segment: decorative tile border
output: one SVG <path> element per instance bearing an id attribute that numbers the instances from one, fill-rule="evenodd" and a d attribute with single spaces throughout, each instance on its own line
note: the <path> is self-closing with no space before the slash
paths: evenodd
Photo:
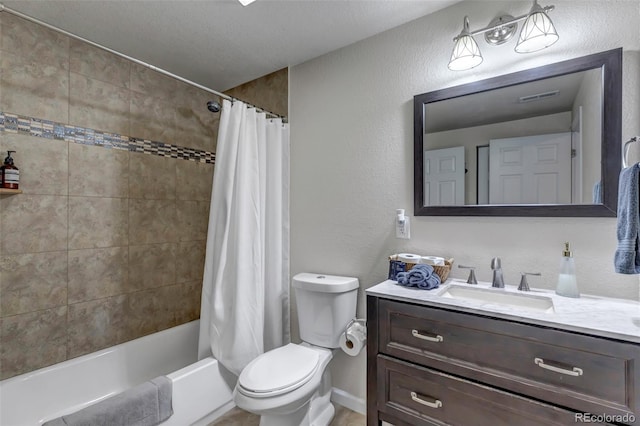
<path id="1" fill-rule="evenodd" d="M 215 153 L 196 149 L 142 139 L 111 133 L 103 132 L 88 128 L 67 125 L 47 120 L 13 114 L 0 111 L 0 132 L 5 132 L 23 134 L 49 139 L 62 140 L 85 145 L 100 146 L 107 148 L 142 153 L 211 164 L 215 164 Z"/>

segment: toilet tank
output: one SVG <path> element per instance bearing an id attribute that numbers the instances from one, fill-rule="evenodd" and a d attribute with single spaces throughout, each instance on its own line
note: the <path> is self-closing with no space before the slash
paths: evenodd
<path id="1" fill-rule="evenodd" d="M 313 345 L 329 348 L 339 348 L 339 337 L 356 314 L 356 307 L 359 282 L 357 278 L 308 273 L 301 273 L 293 276 L 293 285 L 295 294 L 300 334 L 302 340 Z"/>

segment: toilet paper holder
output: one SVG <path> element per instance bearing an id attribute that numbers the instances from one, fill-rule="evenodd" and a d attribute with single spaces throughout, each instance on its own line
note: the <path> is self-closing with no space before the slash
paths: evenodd
<path id="1" fill-rule="evenodd" d="M 361 324 L 364 328 L 366 334 L 367 323 L 367 320 L 365 319 L 359 319 L 355 318 L 351 320 L 345 328 L 345 331 L 354 324 L 356 323 Z"/>
<path id="2" fill-rule="evenodd" d="M 345 328 L 344 332 L 345 336 L 347 332 L 354 324 L 360 324 L 362 328 L 361 330 L 364 335 L 365 339 L 366 338 L 367 330 L 367 323 L 366 319 L 361 319 L 353 318 L 348 324 Z M 348 339 L 347 338 L 346 344 L 347 348 L 352 349 L 353 347 L 353 342 L 352 342 Z"/>

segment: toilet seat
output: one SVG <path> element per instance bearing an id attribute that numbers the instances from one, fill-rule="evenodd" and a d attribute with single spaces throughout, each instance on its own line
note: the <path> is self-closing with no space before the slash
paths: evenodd
<path id="1" fill-rule="evenodd" d="M 252 361 L 243 369 L 238 381 L 238 390 L 245 395 L 258 398 L 263 398 L 275 396 L 290 392 L 300 387 L 309 381 L 317 371 L 320 357 L 318 352 L 304 346 L 291 343 L 287 345 L 262 354 Z"/>

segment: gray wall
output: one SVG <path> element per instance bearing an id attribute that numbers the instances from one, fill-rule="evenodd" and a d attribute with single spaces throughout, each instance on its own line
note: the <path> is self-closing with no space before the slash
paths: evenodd
<path id="1" fill-rule="evenodd" d="M 331 53 L 291 68 L 290 74 L 291 163 L 291 272 L 320 272 L 359 277 L 362 289 L 358 309 L 359 316 L 365 316 L 364 289 L 384 280 L 387 274 L 387 256 L 401 251 L 454 257 L 457 263 L 477 266 L 478 280 L 490 280 L 490 258 L 502 256 L 507 284 L 517 284 L 520 271 L 538 270 L 544 275 L 531 281 L 531 286 L 554 288 L 564 241 L 571 241 L 578 271 L 578 282 L 582 292 L 637 300 L 639 296 L 639 278 L 614 274 L 612 260 L 616 245 L 616 218 L 411 217 L 412 240 L 395 240 L 393 223 L 395 208 L 405 208 L 410 214 L 413 204 L 413 95 L 619 47 L 625 48 L 624 83 L 623 136 L 627 138 L 639 132 L 638 85 L 640 40 L 637 27 L 640 5 L 637 1 L 559 1 L 551 15 L 560 35 L 560 41 L 545 51 L 520 56 L 513 51 L 514 41 L 496 48 L 479 42 L 486 61 L 475 69 L 463 72 L 450 72 L 446 66 L 453 47 L 452 38 L 459 33 L 464 15 L 470 15 L 472 29 L 484 26 L 496 16 L 506 13 L 516 16 L 528 12 L 531 2 L 483 2 L 467 1 Z M 365 398 L 366 365 L 364 352 L 354 359 L 338 352 L 332 364 L 334 385 L 360 398 Z M 292 310 L 292 330 L 295 336 L 297 328 L 295 306 Z M 453 277 L 463 277 L 464 271 L 453 269 Z"/>

